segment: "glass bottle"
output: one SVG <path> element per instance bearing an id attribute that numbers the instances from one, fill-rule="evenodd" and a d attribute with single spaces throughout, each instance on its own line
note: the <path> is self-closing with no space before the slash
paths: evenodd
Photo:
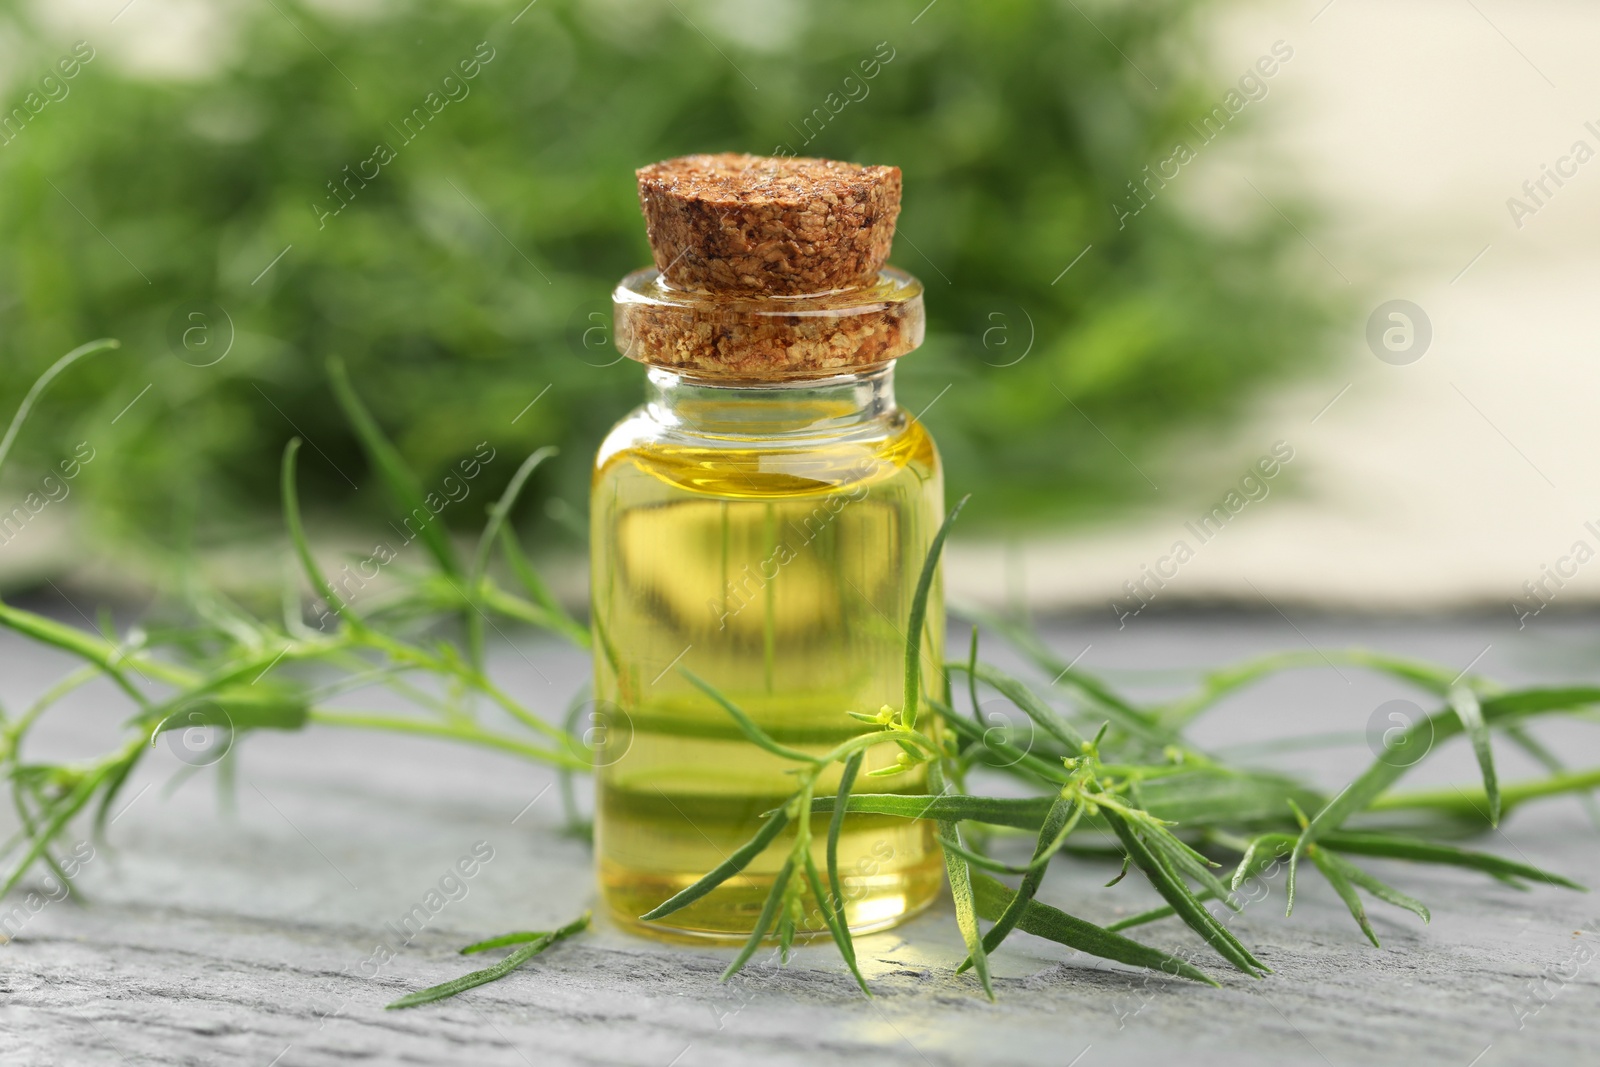
<path id="1" fill-rule="evenodd" d="M 591 509 L 592 596 L 597 704 L 608 724 L 597 767 L 596 846 L 601 894 L 612 917 L 626 927 L 664 937 L 747 937 L 793 840 L 791 828 L 741 873 L 695 903 L 655 923 L 637 918 L 725 861 L 794 790 L 793 764 L 748 742 L 728 714 L 689 680 L 687 671 L 710 683 L 782 743 L 818 755 L 867 728 L 845 713 L 898 709 L 903 699 L 905 626 L 923 560 L 943 515 L 942 477 L 933 439 L 895 403 L 892 359 L 921 343 L 922 286 L 907 274 L 884 268 L 865 282 L 819 295 L 699 292 L 676 287 L 652 268 L 627 276 L 615 292 L 618 346 L 648 365 L 645 403 L 612 429 L 595 458 Z M 858 933 L 891 925 L 930 903 L 942 885 L 943 863 L 929 822 L 853 813 L 845 817 L 838 855 L 848 925 Z M 831 365 L 754 366 L 743 356 L 792 333 L 815 338 L 820 330 L 832 339 L 868 338 Z M 869 749 L 854 791 L 926 793 L 927 767 L 872 779 L 865 772 L 895 764 L 899 749 L 891 743 Z M 943 599 L 935 585 L 921 645 L 930 674 L 942 660 Z M 685 363 L 675 339 L 719 336 L 715 357 Z M 813 816 L 814 858 L 823 867 L 828 816 Z M 839 765 L 817 783 L 818 796 L 838 789 Z M 824 930 L 814 901 L 806 900 L 809 930 Z"/>

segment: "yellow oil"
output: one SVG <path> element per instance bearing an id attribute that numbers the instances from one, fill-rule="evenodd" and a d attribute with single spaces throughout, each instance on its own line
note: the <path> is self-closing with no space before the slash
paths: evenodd
<path id="1" fill-rule="evenodd" d="M 895 414 L 884 436 L 783 448 L 765 442 L 700 444 L 648 439 L 624 423 L 601 450 L 593 486 L 592 539 L 597 703 L 608 719 L 597 772 L 596 843 L 601 894 L 615 921 L 662 937 L 747 937 L 793 840 L 792 828 L 748 867 L 693 905 L 652 924 L 637 918 L 712 870 L 759 829 L 763 816 L 794 793 L 794 765 L 758 748 L 741 735 L 728 715 L 682 677 L 681 666 L 714 684 L 780 742 L 818 755 L 865 729 L 845 712 L 871 712 L 903 702 L 905 624 L 925 553 L 942 517 L 942 484 L 933 443 L 920 424 Z M 942 883 L 942 860 L 929 823 L 854 813 L 844 820 L 838 859 L 848 923 L 857 933 L 890 925 L 931 903 Z M 856 792 L 927 792 L 925 767 L 896 776 L 857 779 Z M 923 643 L 924 665 L 941 662 L 943 616 L 935 586 Z M 862 772 L 892 765 L 899 748 L 886 744 L 868 750 Z M 814 858 L 823 871 L 827 817 L 812 818 Z M 815 902 L 806 899 L 804 930 L 824 930 Z M 838 766 L 818 782 L 818 795 L 838 789 Z"/>

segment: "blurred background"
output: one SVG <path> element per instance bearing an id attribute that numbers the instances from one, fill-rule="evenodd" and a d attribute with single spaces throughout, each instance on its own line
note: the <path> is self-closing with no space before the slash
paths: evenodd
<path id="1" fill-rule="evenodd" d="M 616 356 L 603 331 L 614 281 L 649 259 L 631 172 L 647 162 L 693 151 L 790 152 L 901 166 L 906 197 L 893 259 L 927 285 L 928 344 L 899 365 L 900 396 L 940 441 L 953 493 L 974 492 L 948 572 L 958 599 L 1101 611 L 1111 625 L 1180 604 L 1311 605 L 1366 611 L 1483 609 L 1525 624 L 1516 607 L 1576 608 L 1600 588 L 1573 555 L 1577 541 L 1600 549 L 1591 398 L 1600 379 L 1583 310 L 1600 264 L 1591 234 L 1600 203 L 1600 118 L 1587 54 L 1600 14 L 1579 3 L 1329 2 L 1274 4 L 1022 0 L 855 3 L 784 0 L 319 0 L 3 0 L 0 25 L 0 409 L 9 414 L 39 373 L 80 342 L 113 335 L 124 347 L 75 367 L 51 388 L 0 475 L 0 591 L 73 583 L 140 596 L 192 568 L 244 596 L 268 596 L 282 574 L 277 472 L 284 441 L 303 436 L 302 491 L 320 542 L 358 553 L 393 519 L 331 394 L 327 361 L 343 359 L 355 387 L 429 487 L 484 447 L 496 455 L 446 520 L 469 532 L 529 450 L 559 445 L 515 519 L 529 550 L 550 561 L 581 557 L 589 459 L 601 436 L 641 396 L 642 368 Z M 580 601 L 582 566 L 557 566 Z"/>

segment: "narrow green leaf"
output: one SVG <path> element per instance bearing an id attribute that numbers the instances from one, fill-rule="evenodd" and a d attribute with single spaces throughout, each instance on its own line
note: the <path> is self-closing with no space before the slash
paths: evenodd
<path id="1" fill-rule="evenodd" d="M 1176 914 L 1229 962 L 1251 977 L 1259 977 L 1270 970 L 1253 957 L 1244 946 L 1203 907 L 1193 892 L 1144 843 L 1125 818 L 1115 812 L 1103 810 L 1104 816 L 1133 859 L 1151 883 L 1175 910 Z"/>
<path id="2" fill-rule="evenodd" d="M 983 946 L 986 953 L 993 953 L 1016 926 L 1043 880 L 1049 859 L 1061 848 L 1082 814 L 1082 805 L 1075 799 L 1059 796 L 1054 800 L 1039 833 L 1032 858 L 1032 869 L 1026 873 L 1012 901 L 984 937 Z M 972 963 L 970 956 L 957 970 L 958 975 Z"/>
<path id="3" fill-rule="evenodd" d="M 1052 686 L 1061 685 L 1076 691 L 1128 733 L 1156 744 L 1173 744 L 1182 741 L 1176 733 L 1162 725 L 1152 713 L 1138 708 L 1117 695 L 1106 683 L 1063 660 L 1045 645 L 1030 628 L 1018 621 L 963 606 L 962 613 L 992 628 L 1034 665 L 1053 679 Z"/>
<path id="4" fill-rule="evenodd" d="M 94 833 L 103 840 L 112 806 L 126 783 L 144 750 L 143 745 L 132 751 L 128 758 L 115 765 L 107 776 L 107 780 L 96 807 L 93 823 Z"/>
<path id="5" fill-rule="evenodd" d="M 464 955 L 474 954 L 493 949 L 534 941 L 551 936 L 553 931 L 517 931 L 467 945 L 459 950 L 459 954 Z"/>
<path id="6" fill-rule="evenodd" d="M 1016 929 L 1101 958 L 1158 971 L 1215 986 L 1216 981 L 1188 962 L 1122 936 L 1035 900 L 1027 903 L 1017 923 Z M 1011 906 L 1016 894 L 997 880 L 978 874 L 973 876 L 973 890 L 979 914 L 988 919 L 997 920 Z"/>
<path id="7" fill-rule="evenodd" d="M 946 725 L 959 736 L 964 745 L 971 746 L 968 754 L 982 753 L 981 763 L 1012 774 L 1028 781 L 1049 786 L 1052 790 L 1057 789 L 1067 781 L 1068 777 L 1058 760 L 1047 762 L 1034 752 L 1018 747 L 1003 736 L 1000 727 L 984 729 L 936 702 L 930 702 Z"/>
<path id="8" fill-rule="evenodd" d="M 291 685 L 264 682 L 255 686 L 227 686 L 181 704 L 157 723 L 152 732 L 152 743 L 159 734 L 173 730 L 204 726 L 222 727 L 240 732 L 255 729 L 300 730 L 308 723 L 309 707 L 305 692 Z"/>
<path id="9" fill-rule="evenodd" d="M 1353 882 L 1381 900 L 1414 913 L 1425 922 L 1431 922 L 1431 915 L 1428 908 L 1418 900 L 1393 888 L 1359 867 L 1329 850 L 1324 843 L 1319 849 L 1325 859 Z"/>
<path id="10" fill-rule="evenodd" d="M 509 518 L 502 524 L 500 536 L 502 550 L 516 578 L 535 603 L 545 611 L 548 621 L 541 624 L 551 626 L 581 648 L 589 648 L 593 640 L 590 629 L 575 620 L 554 596 L 522 550 Z"/>
<path id="11" fill-rule="evenodd" d="M 716 688 L 685 667 L 679 667 L 678 671 L 695 686 L 721 706 L 734 720 L 746 737 L 762 749 L 786 759 L 813 764 L 821 762 L 817 757 L 779 743 L 768 734 L 746 713 L 727 698 Z"/>
<path id="12" fill-rule="evenodd" d="M 1504 732 L 1507 738 L 1530 755 L 1548 771 L 1558 775 L 1568 770 L 1566 764 L 1535 737 L 1523 728 L 1514 726 L 1506 728 Z M 1592 791 L 1584 791 L 1578 798 L 1595 827 L 1600 830 L 1600 804 L 1597 804 Z"/>
<path id="13" fill-rule="evenodd" d="M 1474 869 L 1499 877 L 1523 878 L 1584 892 L 1584 886 L 1555 873 L 1487 853 L 1466 850 L 1447 845 L 1384 834 L 1341 831 L 1327 835 L 1320 840 L 1329 847 L 1344 853 L 1403 859 Z"/>
<path id="14" fill-rule="evenodd" d="M 945 540 L 953 523 L 970 498 L 970 494 L 962 497 L 950 511 L 932 540 L 923 564 L 909 614 L 906 639 L 904 697 L 902 721 L 907 728 L 915 728 L 920 700 L 921 646 L 929 596 Z"/>
<path id="15" fill-rule="evenodd" d="M 1035 831 L 1040 828 L 1053 803 L 1050 797 L 1006 798 L 977 797 L 958 794 L 940 796 L 921 794 L 852 794 L 846 802 L 846 811 L 890 815 L 906 818 L 957 821 L 971 821 Z M 812 801 L 812 813 L 827 813 L 837 811 L 837 798 L 820 796 Z"/>
<path id="16" fill-rule="evenodd" d="M 586 911 L 580 918 L 554 931 L 542 935 L 536 940 L 512 952 L 503 960 L 489 967 L 432 987 L 409 994 L 387 1005 L 386 1009 L 400 1009 L 413 1007 L 454 996 L 467 990 L 502 978 L 551 946 L 587 928 L 592 915 Z"/>
<path id="17" fill-rule="evenodd" d="M 336 592 L 314 559 L 304 530 L 299 507 L 296 483 L 296 460 L 302 439 L 295 437 L 286 444 L 282 459 L 280 483 L 283 510 L 290 538 L 305 575 L 316 593 L 342 618 L 354 628 L 363 626 L 360 618 Z"/>
<path id="18" fill-rule="evenodd" d="M 969 698 L 971 705 L 972 718 L 980 730 L 985 729 L 977 687 L 977 673 L 980 627 L 974 623 L 971 632 L 967 669 Z"/>
<path id="19" fill-rule="evenodd" d="M 662 918 L 700 899 L 729 878 L 740 872 L 763 851 L 782 831 L 789 821 L 788 813 L 780 808 L 769 815 L 766 822 L 749 841 L 734 851 L 725 861 L 695 883 L 640 917 L 644 922 Z"/>
<path id="20" fill-rule="evenodd" d="M 59 358 L 35 380 L 21 402 L 0 442 L 0 468 L 2 468 L 15 440 L 37 401 L 55 378 L 80 359 L 104 351 L 120 348 L 120 341 L 110 338 L 103 338 L 78 346 Z"/>
<path id="21" fill-rule="evenodd" d="M 1287 883 L 1288 910 L 1292 912 L 1298 865 L 1308 846 L 1327 833 L 1339 829 L 1348 817 L 1367 808 L 1417 761 L 1403 765 L 1380 757 L 1368 769 L 1318 812 L 1301 834 L 1291 855 Z M 1600 687 L 1568 687 L 1527 689 L 1499 695 L 1480 702 L 1482 720 L 1491 725 L 1513 722 L 1530 715 L 1600 703 Z M 1407 730 L 1403 745 L 1414 745 L 1424 751 L 1461 732 L 1464 724 L 1455 711 L 1447 709 L 1413 725 Z"/>
<path id="22" fill-rule="evenodd" d="M 861 989 L 868 997 L 872 995 L 864 977 L 859 969 L 853 943 L 843 911 L 831 906 L 813 859 L 808 851 L 803 855 L 807 881 L 822 913 L 826 924 L 845 963 Z"/>
<path id="23" fill-rule="evenodd" d="M 783 903 L 784 893 L 794 869 L 794 859 L 792 855 L 779 871 L 750 936 L 734 960 L 721 975 L 721 980 L 725 982 L 742 969 L 760 945 Z"/>
<path id="24" fill-rule="evenodd" d="M 417 519 L 420 538 L 443 572 L 459 579 L 464 573 L 446 531 L 426 504 L 421 483 L 397 450 L 387 438 L 353 388 L 341 360 L 333 358 L 328 361 L 327 368 L 336 399 L 351 423 L 370 461 L 396 503 L 407 512 L 407 517 Z"/>
<path id="25" fill-rule="evenodd" d="M 1246 879 L 1259 872 L 1290 853 L 1296 840 L 1295 834 L 1273 833 L 1259 836 L 1250 841 L 1230 881 L 1230 888 L 1236 892 Z M 1268 845 L 1272 846 L 1272 855 L 1264 855 L 1263 848 Z"/>
<path id="26" fill-rule="evenodd" d="M 977 919 L 977 913 L 973 895 L 973 874 L 967 860 L 946 848 L 944 858 L 958 925 L 967 948 L 969 959 L 986 995 L 991 1001 L 995 1000 L 987 957 Z M 942 819 L 938 824 L 941 843 L 961 845 L 958 823 Z"/>
<path id="27" fill-rule="evenodd" d="M 1366 914 L 1365 909 L 1349 879 L 1324 848 L 1314 846 L 1307 849 L 1307 854 L 1333 887 L 1363 932 L 1375 947 L 1382 947 Z"/>
<path id="28" fill-rule="evenodd" d="M 845 905 L 838 868 L 838 846 L 849 797 L 864 758 L 864 752 L 857 752 L 846 761 L 843 767 L 830 823 L 826 846 L 826 864 L 834 911 L 843 920 Z"/>
<path id="29" fill-rule="evenodd" d="M 499 498 L 491 507 L 475 551 L 468 578 L 468 589 L 475 592 L 486 571 L 493 544 L 530 475 L 545 460 L 559 451 L 551 445 L 537 450 L 525 458 Z"/>
<path id="30" fill-rule="evenodd" d="M 1327 802 L 1324 796 L 1287 775 L 1215 766 L 1202 766 L 1140 781 L 1140 805 L 1157 819 L 1197 824 L 1224 824 L 1236 827 L 1251 824 L 1282 825 L 1285 799 L 1291 799 L 1313 811 Z"/>
<path id="31" fill-rule="evenodd" d="M 1024 683 L 989 665 L 979 663 L 975 670 L 976 677 L 999 692 L 1029 717 L 1034 723 L 1057 741 L 1072 755 L 1080 754 L 1086 739 L 1052 708 L 1029 689 Z M 970 670 L 967 663 L 950 663 L 949 667 L 963 671 Z"/>
<path id="32" fill-rule="evenodd" d="M 1048 864 L 1042 863 L 1030 863 L 1026 865 L 1008 864 L 991 858 L 966 846 L 946 841 L 941 846 L 953 851 L 977 868 L 996 873 L 1016 875 L 1026 875 L 1042 869 Z"/>
<path id="33" fill-rule="evenodd" d="M 67 796 L 55 802 L 44 814 L 49 816 L 31 837 L 30 845 L 0 885 L 0 898 L 4 898 L 22 877 L 35 861 L 39 859 L 68 822 L 83 808 L 111 770 L 110 766 L 104 766 L 92 774 L 86 774 Z"/>
<path id="34" fill-rule="evenodd" d="M 1234 899 L 1231 892 L 1209 868 L 1210 861 L 1196 852 L 1162 827 L 1146 828 L 1144 839 L 1147 845 L 1161 854 L 1170 866 L 1199 882 L 1203 888 L 1235 912 L 1242 909 Z"/>
<path id="35" fill-rule="evenodd" d="M 120 649 L 97 636 L 66 625 L 41 615 L 0 602 L 0 624 L 40 643 L 50 645 L 72 654 L 101 669 L 131 698 L 142 706 L 148 706 L 148 701 L 119 668 Z"/>
<path id="36" fill-rule="evenodd" d="M 1490 811 L 1489 820 L 1492 827 L 1498 825 L 1501 813 L 1501 801 L 1491 743 L 1490 732 L 1476 695 L 1465 686 L 1454 686 L 1448 696 L 1448 701 L 1469 736 L 1480 770 Z"/>

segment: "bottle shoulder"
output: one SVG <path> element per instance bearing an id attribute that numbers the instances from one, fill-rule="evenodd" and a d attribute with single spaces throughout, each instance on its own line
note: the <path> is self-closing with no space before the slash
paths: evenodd
<path id="1" fill-rule="evenodd" d="M 610 479 L 644 476 L 685 491 L 725 497 L 778 497 L 833 492 L 911 472 L 921 479 L 940 476 L 940 462 L 933 439 L 921 423 L 898 408 L 850 433 L 817 437 L 787 435 L 726 437 L 698 435 L 657 423 L 642 406 L 616 424 L 597 452 L 592 478 L 597 486 Z"/>

